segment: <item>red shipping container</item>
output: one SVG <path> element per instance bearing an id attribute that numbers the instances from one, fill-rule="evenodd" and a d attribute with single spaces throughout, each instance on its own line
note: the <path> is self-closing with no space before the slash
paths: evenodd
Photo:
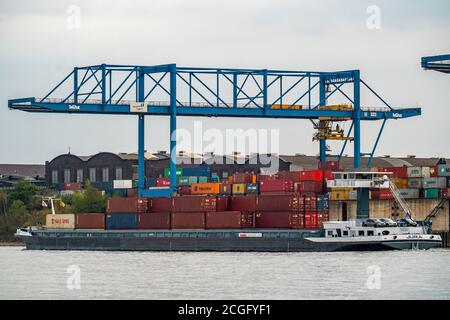
<path id="1" fill-rule="evenodd" d="M 300 207 L 299 203 L 298 196 L 294 195 L 259 195 L 256 200 L 256 209 L 258 212 L 263 211 L 300 211 Z"/>
<path id="2" fill-rule="evenodd" d="M 298 198 L 299 206 L 299 211 L 304 212 L 305 210 L 305 199 L 304 195 L 298 195 L 297 198 Z"/>
<path id="3" fill-rule="evenodd" d="M 311 170 L 307 171 L 301 171 L 300 180 L 303 181 L 322 181 L 324 180 L 323 171 L 321 170 Z"/>
<path id="4" fill-rule="evenodd" d="M 179 186 L 177 190 L 177 193 L 180 195 L 190 195 L 191 193 L 191 187 L 189 186 Z"/>
<path id="5" fill-rule="evenodd" d="M 106 213 L 144 213 L 148 212 L 149 202 L 147 198 L 109 198 L 107 201 Z"/>
<path id="6" fill-rule="evenodd" d="M 371 191 L 371 199 L 376 200 L 389 200 L 393 199 L 393 196 L 390 190 L 388 189 L 374 189 L 372 190 Z"/>
<path id="7" fill-rule="evenodd" d="M 205 212 L 173 212 L 171 215 L 171 229 L 205 229 Z"/>
<path id="8" fill-rule="evenodd" d="M 206 213 L 206 229 L 230 229 L 251 228 L 253 221 L 253 213 L 243 213 L 239 211 L 226 211 L 222 212 L 210 212 Z"/>
<path id="9" fill-rule="evenodd" d="M 318 212 L 317 215 L 317 228 L 323 228 L 323 222 L 329 221 L 329 213 L 322 212 Z"/>
<path id="10" fill-rule="evenodd" d="M 303 195 L 304 205 L 304 211 L 316 211 L 317 205 L 317 196 L 312 194 L 305 194 L 307 195 Z"/>
<path id="11" fill-rule="evenodd" d="M 291 218 L 290 227 L 294 229 L 300 229 L 304 228 L 304 214 L 302 213 L 294 212 L 296 213 L 292 213 Z"/>
<path id="12" fill-rule="evenodd" d="M 217 197 L 213 196 L 191 196 L 187 197 L 173 197 L 173 207 L 172 212 L 197 212 L 216 211 L 216 207 Z"/>
<path id="13" fill-rule="evenodd" d="M 170 178 L 157 178 L 156 181 L 156 187 L 165 187 L 169 186 L 170 188 Z"/>
<path id="14" fill-rule="evenodd" d="M 305 212 L 304 218 L 305 216 L 305 221 L 304 223 L 305 229 L 316 229 L 317 227 L 317 212 Z"/>
<path id="15" fill-rule="evenodd" d="M 301 180 L 301 172 L 299 171 L 281 171 L 276 174 L 276 178 L 280 180 L 290 180 L 296 182 L 302 181 Z"/>
<path id="16" fill-rule="evenodd" d="M 168 212 L 157 212 L 159 213 L 142 214 L 138 214 L 137 217 L 137 228 L 140 229 L 170 229 L 171 224 L 170 223 L 171 214 Z"/>
<path id="17" fill-rule="evenodd" d="M 173 209 L 173 198 L 167 197 L 163 197 L 159 198 L 151 198 L 149 204 L 149 212 L 171 212 Z"/>
<path id="18" fill-rule="evenodd" d="M 230 204 L 229 209 L 232 211 L 243 211 L 252 212 L 256 211 L 256 196 L 234 196 L 230 198 Z"/>
<path id="19" fill-rule="evenodd" d="M 253 181 L 253 174 L 251 173 L 234 173 L 233 176 L 233 183 L 252 183 Z"/>
<path id="20" fill-rule="evenodd" d="M 322 181 L 302 181 L 301 184 L 301 191 L 307 193 L 322 193 L 324 190 L 324 182 Z"/>
<path id="21" fill-rule="evenodd" d="M 294 182 L 289 180 L 268 180 L 260 182 L 260 193 L 269 192 L 293 192 L 294 190 Z"/>
<path id="22" fill-rule="evenodd" d="M 137 189 L 127 189 L 127 197 L 136 198 L 138 195 Z"/>
<path id="23" fill-rule="evenodd" d="M 405 166 L 401 167 L 386 167 L 378 168 L 378 172 L 390 172 L 393 174 L 389 177 L 393 178 L 406 179 L 408 178 L 407 173 L 407 167 Z"/>
<path id="24" fill-rule="evenodd" d="M 80 183 L 63 183 L 61 187 L 61 190 L 81 190 L 82 188 L 82 184 Z"/>
<path id="25" fill-rule="evenodd" d="M 77 213 L 75 217 L 75 229 L 99 229 L 104 230 L 105 228 L 105 214 L 101 213 Z"/>
<path id="26" fill-rule="evenodd" d="M 288 229 L 291 225 L 291 212 L 281 211 L 283 212 L 257 212 L 255 216 L 255 228 L 283 228 Z"/>
<path id="27" fill-rule="evenodd" d="M 229 210 L 230 204 L 230 197 L 228 196 L 218 196 L 216 202 L 216 209 L 218 212 L 227 211 Z"/>

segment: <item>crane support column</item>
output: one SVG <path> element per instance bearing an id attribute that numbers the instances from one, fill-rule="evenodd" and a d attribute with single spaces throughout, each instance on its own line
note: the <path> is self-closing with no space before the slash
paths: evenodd
<path id="1" fill-rule="evenodd" d="M 144 156 L 145 150 L 145 117 L 142 113 L 138 117 L 138 196 L 141 197 L 143 196 L 143 192 L 146 186 L 145 179 L 145 154 Z M 137 76 L 136 97 L 137 102 L 144 102 L 144 74 L 140 69 Z"/>
<path id="2" fill-rule="evenodd" d="M 319 98 L 320 107 L 321 106 L 325 106 L 327 102 L 326 99 L 326 87 L 325 80 L 324 76 L 320 76 Z M 325 162 L 326 160 L 326 140 L 324 139 L 320 139 L 319 142 L 319 146 L 320 162 Z"/>
<path id="3" fill-rule="evenodd" d="M 177 105 L 176 98 L 177 94 L 176 89 L 176 79 L 177 73 L 176 64 L 169 65 L 170 77 L 170 188 L 173 193 L 176 189 L 176 156 L 177 158 L 176 149 L 176 123 Z"/>
<path id="4" fill-rule="evenodd" d="M 138 196 L 140 197 L 144 196 L 142 194 L 145 188 L 145 169 L 144 148 L 144 140 L 145 142 L 144 135 L 145 128 L 144 125 L 144 115 L 139 115 L 138 118 Z"/>
<path id="5" fill-rule="evenodd" d="M 360 71 L 355 69 L 354 74 L 354 113 L 353 117 L 354 135 L 354 168 L 356 169 L 360 168 L 361 164 L 361 156 L 360 145 L 361 141 L 360 139 L 361 135 L 360 126 L 361 113 L 360 106 Z"/>

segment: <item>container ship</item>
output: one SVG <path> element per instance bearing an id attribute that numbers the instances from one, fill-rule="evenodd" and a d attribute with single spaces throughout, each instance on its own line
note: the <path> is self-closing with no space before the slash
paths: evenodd
<path id="1" fill-rule="evenodd" d="M 179 178 L 180 185 L 177 194 L 171 197 L 148 198 L 128 197 L 112 197 L 107 200 L 106 213 L 47 214 L 45 228 L 30 227 L 17 229 L 16 236 L 24 241 L 27 249 L 46 250 L 96 250 L 119 251 L 236 251 L 287 252 L 384 250 L 407 249 L 427 249 L 441 245 L 441 236 L 432 233 L 431 223 L 414 221 L 413 214 L 393 181 L 387 177 L 392 172 L 354 172 L 345 174 L 331 170 L 310 170 L 294 172 L 281 172 L 273 176 L 255 175 L 248 173 L 235 173 L 229 181 L 216 182 L 211 181 L 195 182 L 191 179 Z M 388 194 L 396 199 L 405 214 L 405 218 L 399 221 L 369 218 L 368 202 L 371 191 L 377 196 Z M 358 212 L 356 220 L 344 221 L 329 221 L 329 200 L 354 187 L 358 198 Z M 163 188 L 168 178 L 159 178 L 156 185 Z"/>

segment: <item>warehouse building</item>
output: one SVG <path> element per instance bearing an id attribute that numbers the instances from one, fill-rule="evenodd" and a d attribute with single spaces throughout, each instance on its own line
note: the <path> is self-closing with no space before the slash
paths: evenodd
<path id="1" fill-rule="evenodd" d="M 48 185 L 58 186 L 63 183 L 82 182 L 87 179 L 95 183 L 99 183 L 125 179 L 137 179 L 138 158 L 136 153 L 119 153 L 101 152 L 91 156 L 80 156 L 69 154 L 60 155 L 45 163 L 45 176 Z M 178 166 L 182 168 L 197 166 L 209 166 L 212 174 L 222 178 L 226 178 L 236 172 L 271 173 L 282 171 L 314 170 L 318 168 L 319 160 L 317 156 L 309 156 L 301 154 L 291 155 L 282 155 L 268 154 L 262 155 L 254 154 L 246 156 L 236 152 L 230 155 L 217 155 L 210 153 L 202 154 L 190 153 L 183 151 L 179 151 L 177 156 Z M 427 166 L 432 166 L 443 163 L 450 163 L 450 159 L 434 158 L 418 158 L 414 156 L 395 158 L 385 156 L 372 159 L 371 167 Z M 149 186 L 154 179 L 164 176 L 164 168 L 170 167 L 170 157 L 167 151 L 159 151 L 154 153 L 145 152 L 145 175 Z M 353 158 L 344 156 L 339 163 L 340 167 L 346 170 L 353 170 Z M 362 158 L 362 165 L 363 169 L 367 164 L 368 158 Z M 330 157 L 329 160 L 338 160 Z"/>

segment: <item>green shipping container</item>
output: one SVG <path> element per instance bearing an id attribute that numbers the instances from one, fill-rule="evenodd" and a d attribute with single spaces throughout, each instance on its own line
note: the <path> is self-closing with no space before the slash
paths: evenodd
<path id="1" fill-rule="evenodd" d="M 190 185 L 196 183 L 198 183 L 198 178 L 195 176 L 192 176 L 188 177 L 189 186 Z"/>
<path id="2" fill-rule="evenodd" d="M 164 176 L 165 178 L 169 178 L 170 176 L 170 168 L 165 168 L 164 171 Z M 182 176 L 182 168 L 176 168 L 176 175 L 177 177 Z"/>
<path id="3" fill-rule="evenodd" d="M 211 177 L 211 182 L 220 182 L 220 180 L 219 176 L 215 175 Z"/>
<path id="4" fill-rule="evenodd" d="M 435 189 L 436 188 L 432 189 L 424 189 L 424 198 L 431 199 L 435 199 L 439 198 L 439 189 Z"/>
<path id="5" fill-rule="evenodd" d="M 198 182 L 201 183 L 207 183 L 208 181 L 208 177 L 204 176 L 199 176 L 198 178 Z"/>
<path id="6" fill-rule="evenodd" d="M 186 186 L 190 185 L 189 178 L 190 177 L 179 177 L 178 180 L 178 185 L 181 186 Z"/>
<path id="7" fill-rule="evenodd" d="M 138 186 L 138 181 L 136 180 L 132 180 L 132 188 L 137 188 Z"/>

